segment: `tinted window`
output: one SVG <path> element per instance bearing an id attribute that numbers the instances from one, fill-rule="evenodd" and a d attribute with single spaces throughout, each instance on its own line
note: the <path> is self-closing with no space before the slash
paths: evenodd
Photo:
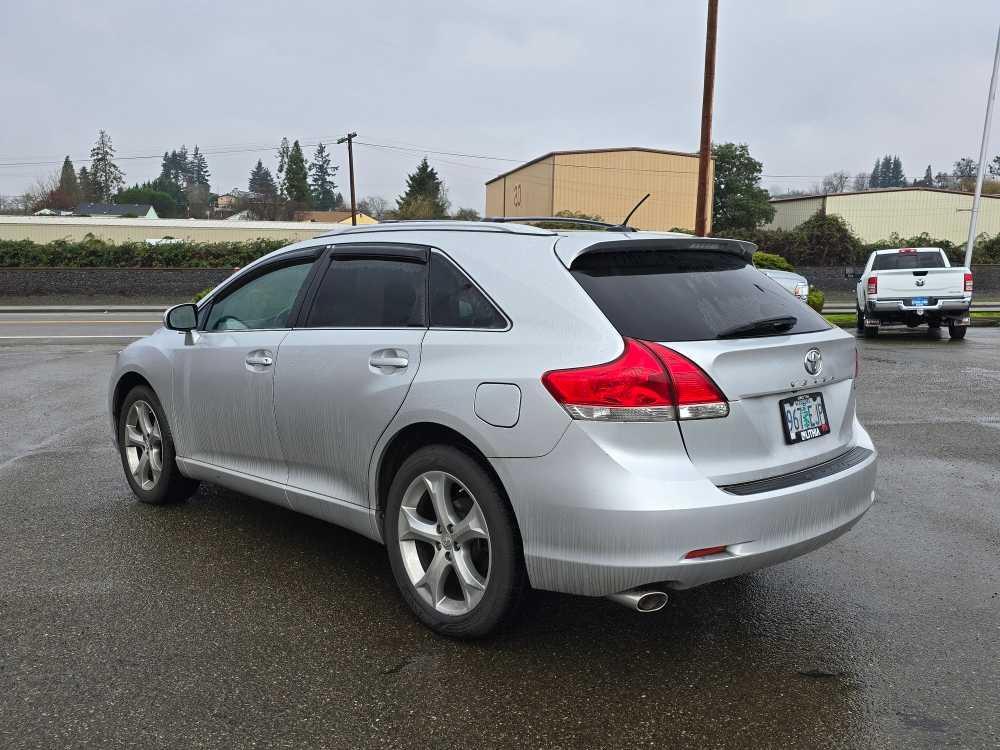
<path id="1" fill-rule="evenodd" d="M 594 252 L 583 256 L 572 266 L 572 274 L 622 335 L 660 342 L 715 339 L 725 331 L 763 319 L 793 316 L 798 320 L 788 333 L 801 333 L 829 329 L 824 319 L 775 282 L 738 257 L 723 253 L 688 251 L 654 251 Z"/>
<path id="2" fill-rule="evenodd" d="M 207 331 L 287 328 L 289 323 L 288 319 L 302 285 L 312 265 L 311 261 L 280 268 L 253 279 L 213 304 L 205 327 Z"/>
<path id="3" fill-rule="evenodd" d="M 918 251 L 911 253 L 891 253 L 876 255 L 874 261 L 872 270 L 899 270 L 923 268 L 941 268 L 945 266 L 941 253 L 937 251 Z"/>
<path id="4" fill-rule="evenodd" d="M 430 306 L 430 325 L 436 327 L 490 329 L 504 329 L 508 325 L 503 316 L 462 271 L 441 255 L 433 253 L 430 260 L 430 279 L 429 284 Z"/>
<path id="5" fill-rule="evenodd" d="M 426 265 L 422 263 L 364 258 L 344 259 L 334 258 L 322 281 L 307 321 L 308 327 L 404 327 L 425 325 L 425 305 Z"/>

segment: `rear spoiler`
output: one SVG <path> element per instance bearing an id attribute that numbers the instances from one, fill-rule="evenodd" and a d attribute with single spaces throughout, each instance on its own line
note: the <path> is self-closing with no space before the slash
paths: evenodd
<path id="1" fill-rule="evenodd" d="M 556 243 L 555 250 L 557 255 L 568 269 L 579 257 L 596 253 L 615 252 L 635 252 L 663 250 L 693 250 L 734 255 L 751 264 L 757 246 L 753 243 L 742 240 L 695 237 L 691 236 L 673 237 L 613 240 L 581 246 L 576 246 L 560 241 Z"/>

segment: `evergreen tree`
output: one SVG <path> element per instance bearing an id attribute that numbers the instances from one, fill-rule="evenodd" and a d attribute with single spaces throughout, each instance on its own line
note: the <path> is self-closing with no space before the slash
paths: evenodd
<path id="1" fill-rule="evenodd" d="M 78 172 L 78 177 L 77 181 L 79 186 L 80 202 L 94 202 L 94 195 L 89 172 L 86 166 L 81 166 Z"/>
<path id="2" fill-rule="evenodd" d="M 209 188 L 209 182 L 210 174 L 205 156 L 199 151 L 199 147 L 196 145 L 190 159 L 190 170 L 192 183 Z"/>
<path id="3" fill-rule="evenodd" d="M 165 151 L 161 163 L 161 171 L 158 179 L 162 181 L 169 181 L 173 179 L 172 172 L 172 161 L 171 154 Z"/>
<path id="4" fill-rule="evenodd" d="M 270 170 L 263 166 L 262 162 L 259 158 L 257 163 L 250 174 L 248 188 L 250 192 L 256 195 L 269 198 L 274 198 L 277 194 L 277 187 Z"/>
<path id="5" fill-rule="evenodd" d="M 892 158 L 887 154 L 882 159 L 880 165 L 880 187 L 885 188 L 892 187 Z"/>
<path id="6" fill-rule="evenodd" d="M 902 165 L 901 159 L 898 155 L 894 155 L 891 161 L 890 172 L 892 187 L 902 187 L 906 185 L 906 180 Z"/>
<path id="7" fill-rule="evenodd" d="M 868 183 L 868 189 L 874 189 L 882 187 L 882 177 L 880 160 L 876 158 Z"/>
<path id="8" fill-rule="evenodd" d="M 419 218 L 439 219 L 447 218 L 449 205 L 445 186 L 434 169 L 430 167 L 425 156 L 418 165 L 417 169 L 407 177 L 407 188 L 405 193 L 397 198 L 397 212 L 400 218 L 412 219 Z"/>
<path id="9" fill-rule="evenodd" d="M 287 137 L 283 137 L 278 150 L 278 165 L 276 173 L 277 183 L 284 194 L 285 177 L 284 177 L 290 152 L 290 146 Z"/>
<path id="10" fill-rule="evenodd" d="M 933 187 L 934 181 L 931 165 L 929 163 L 926 168 L 924 176 L 921 182 L 922 185 L 926 187 Z"/>
<path id="11" fill-rule="evenodd" d="M 192 167 L 186 145 L 182 144 L 181 148 L 176 152 L 174 168 L 175 174 L 175 181 L 182 186 L 190 186 L 193 182 Z"/>
<path id="12" fill-rule="evenodd" d="M 58 189 L 69 203 L 74 206 L 78 204 L 81 196 L 79 183 L 76 172 L 68 154 L 64 160 L 61 170 Z"/>
<path id="13" fill-rule="evenodd" d="M 332 181 L 338 166 L 331 166 L 330 156 L 323 143 L 318 143 L 313 158 L 309 166 L 310 186 L 313 207 L 322 210 L 330 210 L 335 208 L 339 194 L 335 192 L 336 184 Z"/>
<path id="14" fill-rule="evenodd" d="M 284 179 L 284 193 L 292 203 L 307 207 L 311 205 L 312 199 L 308 178 L 308 168 L 298 140 L 294 140 L 286 160 Z"/>
<path id="15" fill-rule="evenodd" d="M 113 162 L 114 150 L 110 136 L 103 129 L 99 131 L 98 139 L 90 153 L 91 166 L 90 171 L 90 185 L 96 201 L 107 202 L 124 184 L 124 172 Z"/>
<path id="16" fill-rule="evenodd" d="M 988 164 L 988 169 L 990 176 L 996 178 L 1000 178 L 1000 155 L 998 155 Z"/>

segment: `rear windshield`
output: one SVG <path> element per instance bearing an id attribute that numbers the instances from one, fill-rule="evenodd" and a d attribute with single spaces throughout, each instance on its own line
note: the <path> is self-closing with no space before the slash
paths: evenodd
<path id="1" fill-rule="evenodd" d="M 889 253 L 876 255 L 874 261 L 872 270 L 902 270 L 924 268 L 944 268 L 945 264 L 941 252 L 936 251 L 920 251 L 908 253 Z"/>
<path id="2" fill-rule="evenodd" d="M 783 333 L 804 333 L 829 329 L 823 318 L 777 283 L 740 258 L 729 254 L 701 251 L 651 250 L 647 251 L 597 252 L 581 256 L 570 269 L 573 275 L 619 332 L 624 336 L 660 342 L 709 340 L 735 328 L 762 320 L 790 316 L 796 318 L 795 324 Z M 744 338 L 767 334 L 749 333 Z"/>

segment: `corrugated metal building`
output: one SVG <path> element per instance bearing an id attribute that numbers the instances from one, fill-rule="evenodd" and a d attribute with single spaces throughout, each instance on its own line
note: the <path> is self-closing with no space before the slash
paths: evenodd
<path id="1" fill-rule="evenodd" d="M 0 216 L 0 239 L 29 240 L 42 244 L 61 239 L 81 240 L 88 234 L 112 243 L 171 238 L 196 242 L 220 242 L 268 239 L 296 241 L 347 228 L 344 223 L 243 221 L 180 219 L 140 219 L 85 217 Z"/>
<path id="2" fill-rule="evenodd" d="M 960 243 L 967 239 L 973 196 L 969 193 L 922 187 L 906 187 L 823 195 L 803 196 L 773 199 L 771 203 L 775 210 L 774 220 L 765 228 L 792 229 L 819 211 L 842 217 L 862 241 L 866 243 L 886 239 L 894 232 L 907 239 L 925 232 L 934 238 Z M 1000 196 L 983 195 L 976 233 L 997 234 L 1000 230 Z"/>
<path id="3" fill-rule="evenodd" d="M 698 155 L 694 154 L 638 147 L 570 151 L 553 151 L 486 182 L 486 216 L 549 216 L 564 211 L 583 212 L 613 222 L 621 221 L 646 193 L 652 194 L 629 222 L 635 228 L 662 230 L 694 228 L 697 192 Z"/>

